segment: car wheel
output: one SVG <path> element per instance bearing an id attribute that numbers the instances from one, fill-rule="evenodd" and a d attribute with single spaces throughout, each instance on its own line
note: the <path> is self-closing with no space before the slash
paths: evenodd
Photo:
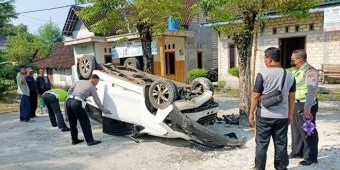
<path id="1" fill-rule="evenodd" d="M 127 58 L 124 63 L 125 68 L 126 67 L 129 66 L 139 70 L 141 69 L 140 62 L 135 58 Z"/>
<path id="2" fill-rule="evenodd" d="M 157 79 L 150 85 L 149 94 L 149 99 L 152 106 L 158 109 L 163 109 L 167 107 L 171 104 L 176 100 L 178 95 L 177 93 L 177 89 L 174 83 L 168 80 L 164 79 Z"/>
<path id="3" fill-rule="evenodd" d="M 214 92 L 214 87 L 210 80 L 204 77 L 199 77 L 195 79 L 194 80 L 191 84 L 191 90 L 200 91 L 202 94 L 203 92 L 208 90 Z"/>
<path id="4" fill-rule="evenodd" d="M 89 79 L 92 74 L 92 73 L 96 66 L 96 62 L 94 56 L 90 55 L 85 55 L 81 57 L 79 61 L 79 70 L 80 76 L 84 78 L 85 79 Z"/>

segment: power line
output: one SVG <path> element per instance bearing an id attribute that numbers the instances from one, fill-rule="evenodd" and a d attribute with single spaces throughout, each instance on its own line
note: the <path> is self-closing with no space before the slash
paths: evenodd
<path id="1" fill-rule="evenodd" d="M 49 8 L 36 10 L 27 11 L 15 13 L 15 15 L 25 14 L 26 13 L 30 13 L 44 11 L 52 10 L 57 9 L 69 7 L 74 5 L 75 4 L 71 5 L 68 5 L 56 7 Z"/>

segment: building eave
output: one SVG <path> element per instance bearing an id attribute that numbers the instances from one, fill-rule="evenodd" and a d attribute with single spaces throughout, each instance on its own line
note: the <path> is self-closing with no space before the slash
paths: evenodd
<path id="1" fill-rule="evenodd" d="M 79 44 L 93 42 L 105 43 L 106 41 L 104 37 L 92 36 L 93 37 L 88 37 L 77 39 L 72 40 L 64 41 L 64 45 L 66 46 Z"/>

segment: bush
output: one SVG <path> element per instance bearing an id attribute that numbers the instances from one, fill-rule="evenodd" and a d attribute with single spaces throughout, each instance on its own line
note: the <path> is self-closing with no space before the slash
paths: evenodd
<path id="1" fill-rule="evenodd" d="M 195 79 L 196 78 L 201 77 L 205 77 L 207 76 L 207 72 L 208 72 L 206 69 L 202 68 L 203 69 L 196 68 L 188 72 L 188 79 L 191 81 Z"/>
<path id="2" fill-rule="evenodd" d="M 239 77 L 239 68 L 237 67 L 231 67 L 228 71 L 228 73 L 232 75 L 232 76 Z"/>
<path id="3" fill-rule="evenodd" d="M 16 88 L 16 70 L 15 66 L 14 66 L 10 64 L 2 64 L 0 68 L 0 93 L 2 93 L 6 91 L 11 90 Z"/>
<path id="4" fill-rule="evenodd" d="M 226 83 L 225 81 L 218 81 L 217 84 L 217 86 L 215 90 L 218 91 L 223 91 L 225 87 Z"/>

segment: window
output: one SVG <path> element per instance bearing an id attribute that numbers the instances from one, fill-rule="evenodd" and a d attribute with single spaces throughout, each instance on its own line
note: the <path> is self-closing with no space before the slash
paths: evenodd
<path id="1" fill-rule="evenodd" d="M 289 26 L 286 26 L 285 28 L 285 32 L 288 33 L 289 31 Z"/>
<path id="2" fill-rule="evenodd" d="M 203 67 L 202 64 L 202 52 L 197 52 L 197 67 L 201 69 Z"/>
<path id="3" fill-rule="evenodd" d="M 111 51 L 112 53 L 111 48 L 107 48 L 109 49 L 109 53 L 111 53 Z"/>
<path id="4" fill-rule="evenodd" d="M 277 32 L 277 28 L 275 26 L 273 29 L 273 34 L 276 34 Z"/>
<path id="5" fill-rule="evenodd" d="M 312 31 L 314 30 L 314 24 L 313 23 L 309 25 L 309 30 Z"/>
<path id="6" fill-rule="evenodd" d="M 175 74 L 175 53 L 173 52 L 166 52 L 165 55 L 165 59 L 166 71 L 166 75 Z"/>
<path id="7" fill-rule="evenodd" d="M 299 32 L 299 26 L 297 24 L 295 27 L 295 32 Z"/>
<path id="8" fill-rule="evenodd" d="M 233 45 L 229 45 L 229 68 L 235 67 L 236 66 L 235 59 L 235 45 L 231 44 Z"/>
<path id="9" fill-rule="evenodd" d="M 106 55 L 104 56 L 105 62 L 106 63 L 112 63 L 112 56 L 110 55 Z"/>
<path id="10" fill-rule="evenodd" d="M 172 45 L 173 49 L 175 49 L 175 44 Z"/>
<path id="11" fill-rule="evenodd" d="M 107 48 L 104 48 L 104 53 L 107 53 Z"/>

